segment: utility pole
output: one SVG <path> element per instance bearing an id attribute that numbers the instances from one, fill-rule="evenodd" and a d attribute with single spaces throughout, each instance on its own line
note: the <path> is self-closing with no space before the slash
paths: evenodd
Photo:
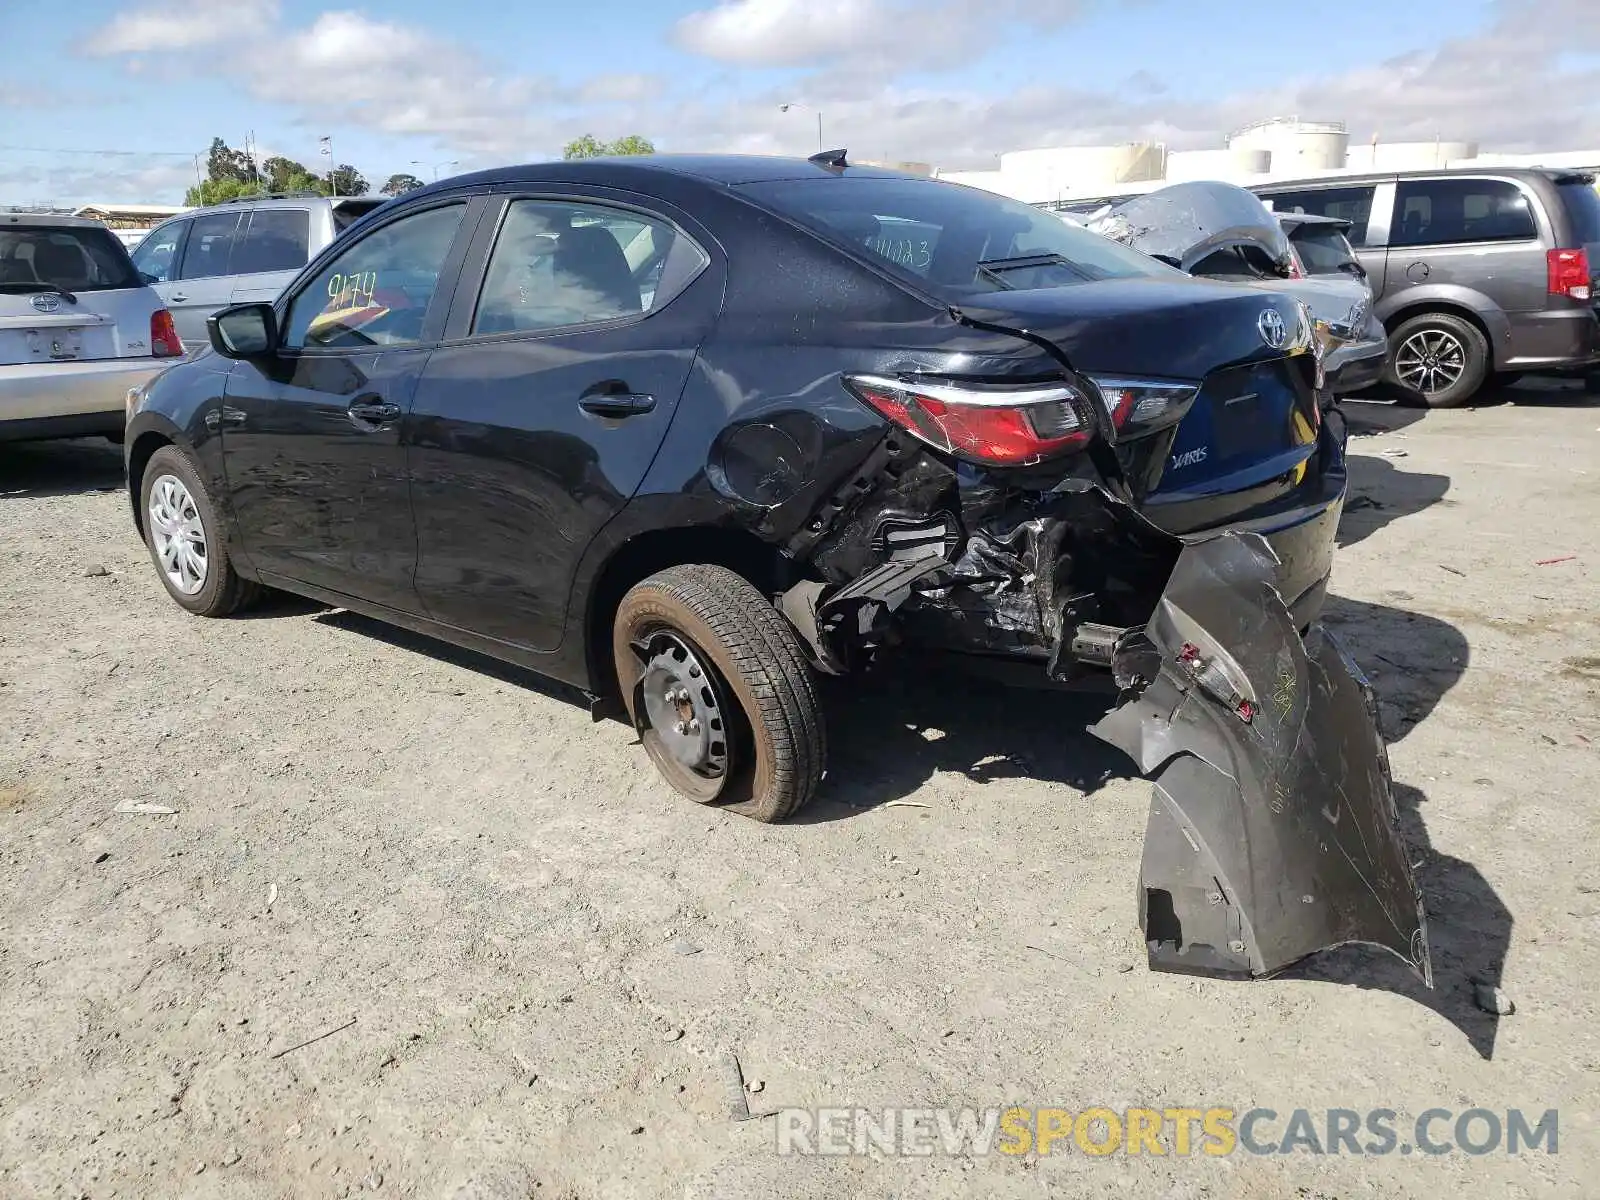
<path id="1" fill-rule="evenodd" d="M 338 197 L 337 183 L 332 154 L 332 143 L 331 136 L 325 135 L 319 138 L 319 153 L 328 159 L 328 176 L 332 197 Z"/>

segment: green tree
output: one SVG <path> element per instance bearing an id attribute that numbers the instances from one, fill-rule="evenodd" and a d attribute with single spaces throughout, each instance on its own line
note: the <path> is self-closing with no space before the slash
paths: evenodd
<path id="1" fill-rule="evenodd" d="M 592 135 L 586 133 L 568 143 L 563 150 L 563 158 L 567 160 L 583 159 L 603 156 L 608 152 L 606 144 L 601 142 Z"/>
<path id="2" fill-rule="evenodd" d="M 338 196 L 355 196 L 368 194 L 369 184 L 354 167 L 348 164 L 341 164 L 330 173 L 330 182 Z"/>
<path id="3" fill-rule="evenodd" d="M 183 204 L 192 207 L 202 207 L 221 203 L 244 196 L 258 194 L 262 186 L 254 181 L 225 178 L 221 179 L 209 179 L 187 190 Z"/>
<path id="4" fill-rule="evenodd" d="M 654 145 L 649 139 L 639 135 L 629 135 L 611 143 L 607 150 L 608 154 L 620 156 L 643 155 L 650 155 L 656 152 Z"/>
<path id="5" fill-rule="evenodd" d="M 267 190 L 273 192 L 327 192 L 327 186 L 302 164 L 281 156 L 275 156 L 266 160 L 262 165 Z"/>
<path id="6" fill-rule="evenodd" d="M 389 196 L 397 196 L 423 186 L 423 181 L 414 175 L 407 173 L 397 173 L 390 176 L 387 181 L 380 190 L 381 194 Z"/>
<path id="7" fill-rule="evenodd" d="M 219 137 L 214 137 L 207 157 L 208 177 L 211 181 L 255 182 L 257 173 L 251 158 L 244 151 L 232 149 Z"/>

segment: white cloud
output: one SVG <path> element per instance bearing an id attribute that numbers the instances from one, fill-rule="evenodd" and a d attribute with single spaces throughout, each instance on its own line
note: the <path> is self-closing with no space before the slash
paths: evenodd
<path id="1" fill-rule="evenodd" d="M 8 203 L 31 203 L 71 205 L 93 202 L 124 202 L 180 203 L 187 188 L 196 182 L 193 163 L 164 162 L 155 164 L 149 160 L 119 159 L 109 166 L 88 159 L 79 164 L 31 164 L 13 160 L 0 170 L 0 192 Z"/>
<path id="2" fill-rule="evenodd" d="M 749 65 L 791 65 L 855 53 L 865 44 L 883 36 L 895 10 L 878 0 L 730 0 L 714 8 L 688 14 L 675 26 L 675 38 L 683 48 L 713 59 Z"/>
<path id="3" fill-rule="evenodd" d="M 264 34 L 278 17 L 279 0 L 171 0 L 125 11 L 89 37 L 82 49 L 94 57 L 182 50 Z"/>

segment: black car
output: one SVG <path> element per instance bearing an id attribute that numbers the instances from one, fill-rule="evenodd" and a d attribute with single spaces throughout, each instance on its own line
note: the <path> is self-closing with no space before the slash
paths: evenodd
<path id="1" fill-rule="evenodd" d="M 1326 779 L 1358 810 L 1335 831 L 1266 832 L 1276 851 L 1251 855 L 1249 830 L 1230 825 L 1206 871 L 1241 888 L 1223 904 L 1175 879 L 1196 864 L 1146 860 L 1154 961 L 1177 968 L 1259 974 L 1334 941 L 1379 941 L 1424 967 L 1414 884 L 1392 828 L 1365 700 L 1315 622 L 1345 487 L 1342 422 L 1320 391 L 1317 347 L 1302 307 L 1284 296 L 1195 280 L 1147 256 L 990 193 L 848 164 L 839 152 L 804 161 L 710 156 L 603 160 L 496 169 L 420 189 L 368 216 L 310 264 L 275 304 L 237 305 L 210 319 L 212 351 L 174 368 L 131 399 L 126 461 L 135 516 L 172 598 L 191 612 L 223 616 L 272 586 L 350 608 L 536 669 L 587 691 L 596 715 L 626 712 L 660 771 L 682 793 L 772 822 L 795 812 L 819 787 L 827 753 L 813 672 L 844 674 L 892 654 L 946 654 L 1067 684 L 1103 679 L 1126 693 L 1099 733 L 1148 760 L 1139 706 L 1174 687 L 1223 713 L 1220 733 L 1199 708 L 1164 715 L 1166 745 L 1249 736 L 1228 776 L 1205 783 L 1277 822 L 1317 821 L 1321 784 L 1289 803 L 1275 796 L 1291 777 Z M 1250 915 L 1256 871 L 1282 869 L 1315 905 Z M 1171 454 L 1180 423 L 1192 451 Z M 1262 737 L 1290 719 L 1300 733 Z"/>

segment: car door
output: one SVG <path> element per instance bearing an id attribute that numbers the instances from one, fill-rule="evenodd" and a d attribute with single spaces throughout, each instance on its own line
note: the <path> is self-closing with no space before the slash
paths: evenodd
<path id="1" fill-rule="evenodd" d="M 277 307 L 282 331 L 277 354 L 236 364 L 227 381 L 221 415 L 223 456 L 229 499 L 249 559 L 265 579 L 299 582 L 408 612 L 418 611 L 413 582 L 417 540 L 399 431 L 432 348 L 438 339 L 476 205 L 459 196 L 407 210 L 330 254 L 295 284 Z"/>
<path id="2" fill-rule="evenodd" d="M 559 644 L 571 579 L 589 541 L 637 490 L 666 433 L 700 344 L 712 327 L 720 309 L 720 275 L 702 231 L 669 206 L 627 194 L 553 190 L 540 195 L 508 195 L 484 218 L 450 317 L 447 340 L 433 353 L 404 426 L 418 538 L 417 588 L 430 617 L 523 647 L 547 651 Z"/>
<path id="3" fill-rule="evenodd" d="M 256 208 L 248 216 L 246 224 L 236 241 L 231 262 L 232 284 L 231 303 L 274 302 L 287 286 L 292 283 L 310 259 L 312 213 L 306 208 L 271 208 Z"/>
<path id="4" fill-rule="evenodd" d="M 1409 286 L 1458 287 L 1486 296 L 1507 315 L 1515 337 L 1524 330 L 1537 335 L 1547 300 L 1547 271 L 1537 218 L 1537 201 L 1530 191 L 1510 180 L 1475 177 L 1451 177 L 1401 181 L 1398 186 L 1395 224 L 1390 237 L 1390 268 L 1397 285 L 1403 279 Z"/>

